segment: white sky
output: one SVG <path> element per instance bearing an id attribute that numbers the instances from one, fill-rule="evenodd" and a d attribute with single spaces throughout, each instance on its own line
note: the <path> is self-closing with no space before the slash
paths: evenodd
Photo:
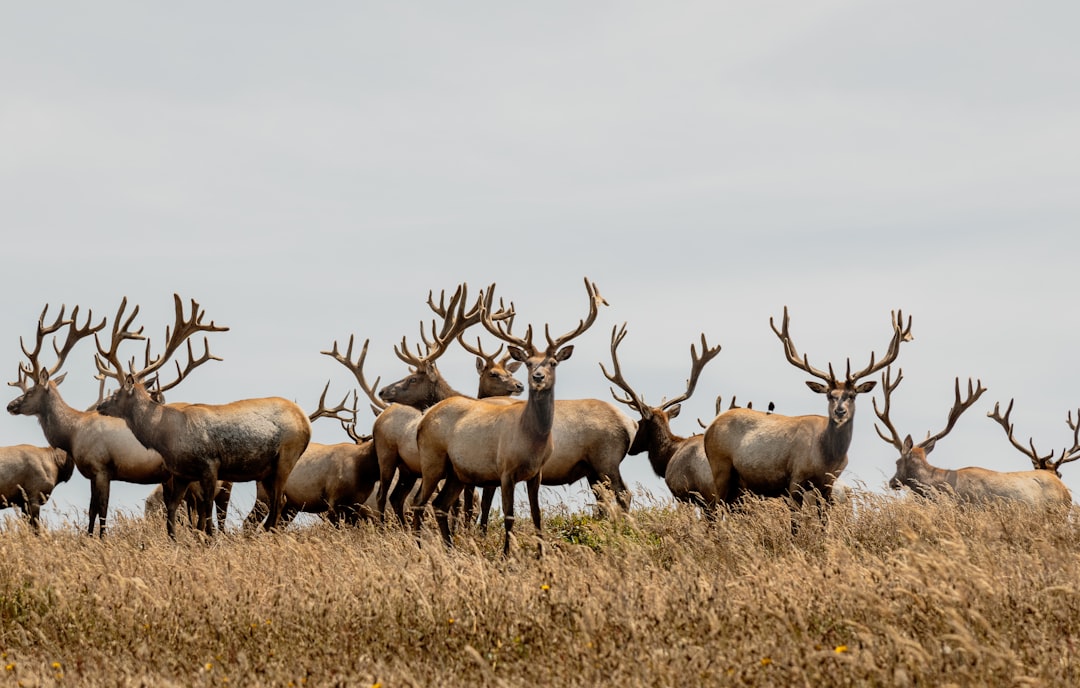
<path id="1" fill-rule="evenodd" d="M 327 379 L 341 395 L 354 384 L 349 372 L 318 352 L 352 334 L 373 340 L 367 370 L 388 382 L 406 373 L 390 347 L 404 335 L 415 342 L 427 294 L 466 281 L 474 294 L 492 281 L 517 307 L 520 322 L 568 330 L 585 312 L 584 275 L 595 281 L 611 304 L 559 371 L 559 397 L 610 397 L 597 363 L 607 360 L 611 327 L 626 320 L 630 332 L 621 349 L 624 373 L 649 401 L 679 394 L 689 370 L 688 346 L 703 332 L 722 347 L 675 426 L 683 435 L 698 431 L 719 393 L 791 414 L 824 413 L 825 401 L 805 388 L 806 375 L 788 364 L 767 322 L 790 306 L 794 342 L 819 368 L 851 356 L 857 367 L 888 344 L 890 309 L 912 314 L 916 339 L 901 350 L 905 381 L 894 397 L 894 421 L 917 438 L 943 427 L 955 376 L 981 378 L 989 390 L 929 458 L 938 466 L 1024 470 L 1030 466 L 984 413 L 1015 396 L 1016 436 L 1046 452 L 1072 443 L 1065 412 L 1080 406 L 1075 360 L 1080 159 L 1079 6 L 1066 2 L 935 2 L 467 3 L 184 3 L 23 3 L 6 9 L 0 29 L 0 208 L 6 264 L 0 351 L 11 377 L 44 305 L 77 304 L 111 318 L 124 294 L 142 307 L 141 321 L 158 340 L 172 317 L 172 293 L 197 300 L 228 331 L 212 338 L 212 350 L 226 360 L 200 369 L 169 398 L 212 403 L 279 394 L 312 409 Z M 895 452 L 875 436 L 870 398 L 863 397 L 845 480 L 879 490 L 892 474 Z M 72 353 L 62 394 L 81 409 L 97 398 L 88 342 Z M 84 521 L 89 484 L 78 476 L 55 493 L 52 510 Z M 8 444 L 45 442 L 35 419 L 2 414 L 0 436 Z M 475 391 L 473 357 L 455 349 L 440 366 L 458 390 Z M 624 478 L 661 496 L 668 494 L 643 455 L 624 460 Z M 115 484 L 110 507 L 138 512 L 150 487 Z M 347 441 L 335 423 L 318 422 L 316 441 Z M 576 488 L 546 491 L 549 500 L 584 498 Z M 1065 483 L 1080 489 L 1080 466 L 1067 466 Z"/>

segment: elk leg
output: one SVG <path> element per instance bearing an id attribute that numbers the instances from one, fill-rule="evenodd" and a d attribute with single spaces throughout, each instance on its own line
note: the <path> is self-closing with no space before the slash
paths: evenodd
<path id="1" fill-rule="evenodd" d="M 452 475 L 448 475 L 445 479 L 442 487 L 433 504 L 436 519 L 445 543 L 447 547 L 452 547 L 453 543 L 449 522 L 450 515 L 459 501 L 460 496 L 465 487 L 463 483 Z"/>
<path id="2" fill-rule="evenodd" d="M 278 528 L 284 499 L 284 480 L 280 479 L 279 472 L 275 469 L 262 483 L 268 496 L 268 504 L 269 510 L 267 518 L 264 524 L 264 530 L 268 531 Z"/>
<path id="3" fill-rule="evenodd" d="M 24 510 L 29 518 L 29 522 L 35 533 L 40 534 L 40 527 L 39 518 L 41 506 L 41 500 L 33 499 L 29 499 L 24 502 Z"/>
<path id="4" fill-rule="evenodd" d="M 219 532 L 224 532 L 228 513 L 228 508 L 231 497 L 232 482 L 222 482 L 214 498 L 216 513 L 217 527 Z"/>
<path id="5" fill-rule="evenodd" d="M 514 514 L 514 483 L 512 479 L 509 475 L 504 475 L 501 480 L 500 488 L 504 518 L 504 528 L 505 532 L 503 554 L 504 556 L 508 556 L 510 548 L 510 541 L 515 519 Z"/>
<path id="6" fill-rule="evenodd" d="M 265 495 L 264 490 L 258 490 L 264 494 L 258 495 L 252 509 L 244 520 L 243 529 L 246 531 L 251 530 L 264 521 L 269 512 L 269 507 L 265 499 Z"/>
<path id="7" fill-rule="evenodd" d="M 532 520 L 537 533 L 538 541 L 538 548 L 537 557 L 542 557 L 544 551 L 543 534 L 541 524 L 541 513 L 538 495 L 541 480 L 539 474 L 526 481 L 527 492 Z"/>
<path id="8" fill-rule="evenodd" d="M 187 483 L 181 481 L 175 477 L 171 477 L 162 483 L 163 495 L 163 500 L 165 504 L 167 533 L 171 540 L 176 540 L 175 532 L 176 528 L 177 512 L 180 502 L 183 498 L 187 487 Z"/>
<path id="9" fill-rule="evenodd" d="M 404 513 L 404 503 L 409 493 L 413 488 L 416 482 L 417 478 L 416 474 L 409 472 L 403 468 L 398 471 L 398 479 L 393 491 L 390 496 L 391 507 L 397 516 L 402 526 L 407 523 Z"/>
<path id="10" fill-rule="evenodd" d="M 111 481 L 110 477 L 105 473 L 100 473 L 94 477 L 98 495 L 99 537 L 104 538 L 106 531 L 107 516 L 110 493 Z"/>
<path id="11" fill-rule="evenodd" d="M 376 455 L 379 466 L 379 484 L 376 499 L 376 507 L 380 520 L 385 521 L 385 511 L 387 499 L 397 466 L 398 460 L 397 452 L 392 447 L 380 446 L 381 442 L 376 441 Z M 403 526 L 405 522 L 403 518 L 399 513 Z"/>
<path id="12" fill-rule="evenodd" d="M 435 491 L 438 484 L 438 478 L 431 476 L 425 476 L 422 481 L 419 493 L 413 501 L 411 506 L 412 510 L 412 520 L 413 528 L 419 539 L 419 531 L 421 527 L 423 512 L 428 502 Z"/>
<path id="13" fill-rule="evenodd" d="M 213 516 L 212 512 L 214 505 L 213 497 L 217 488 L 217 478 L 215 473 L 214 475 L 204 476 L 200 479 L 201 495 L 196 501 L 196 505 L 198 512 L 198 521 L 197 530 L 201 531 L 210 536 L 214 535 Z"/>
<path id="14" fill-rule="evenodd" d="M 482 532 L 486 534 L 488 525 L 491 507 L 495 494 L 496 487 L 492 486 L 484 486 L 481 491 L 481 500 L 479 524 Z"/>

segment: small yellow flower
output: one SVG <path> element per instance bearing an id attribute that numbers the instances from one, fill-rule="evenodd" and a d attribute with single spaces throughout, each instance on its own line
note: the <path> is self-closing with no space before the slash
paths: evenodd
<path id="1" fill-rule="evenodd" d="M 382 688 L 382 686 L 381 682 L 374 682 L 376 683 L 372 684 L 371 688 Z"/>
<path id="2" fill-rule="evenodd" d="M 763 666 L 767 666 L 771 664 L 772 663 L 772 659 L 768 657 L 763 657 L 760 661 L 761 665 Z"/>
<path id="3" fill-rule="evenodd" d="M 209 663 L 206 663 L 204 668 L 205 668 L 206 671 L 211 671 L 213 667 L 213 664 L 208 662 Z"/>
<path id="4" fill-rule="evenodd" d="M 454 618 L 449 618 L 448 620 L 448 624 L 454 624 L 455 620 Z"/>
<path id="5" fill-rule="evenodd" d="M 5 668 L 8 671 L 14 671 L 14 670 L 16 666 L 14 662 L 10 663 L 8 663 Z"/>
<path id="6" fill-rule="evenodd" d="M 839 645 L 835 647 L 834 652 L 838 654 L 847 652 L 849 648 L 845 645 Z"/>
<path id="7" fill-rule="evenodd" d="M 541 585 L 540 589 L 545 592 L 550 590 L 550 586 L 546 584 L 542 584 L 544 585 Z"/>
<path id="8" fill-rule="evenodd" d="M 60 662 L 56 662 L 54 661 L 51 666 L 54 670 L 58 670 L 61 669 L 61 665 L 62 666 Z"/>

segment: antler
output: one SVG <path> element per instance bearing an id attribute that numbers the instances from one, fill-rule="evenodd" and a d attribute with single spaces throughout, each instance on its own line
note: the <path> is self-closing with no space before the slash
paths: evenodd
<path id="1" fill-rule="evenodd" d="M 370 340 L 366 339 L 363 344 L 359 357 L 354 363 L 352 359 L 352 354 L 354 343 L 354 336 L 350 335 L 346 352 L 343 356 L 339 351 L 337 340 L 333 342 L 332 350 L 319 352 L 333 358 L 350 370 L 363 390 L 371 401 L 371 409 L 376 416 L 389 406 L 375 393 L 381 378 L 376 378 L 374 385 L 369 385 L 366 381 L 363 371 L 363 367 L 367 354 Z"/>
<path id="2" fill-rule="evenodd" d="M 590 303 L 590 311 L 587 318 L 580 320 L 576 328 L 554 339 L 550 335 L 549 326 L 545 323 L 545 334 L 548 344 L 548 353 L 553 354 L 571 340 L 581 335 L 594 323 L 597 316 L 600 304 L 609 305 L 607 301 L 601 296 L 595 283 L 590 282 L 586 276 L 584 280 Z"/>
<path id="3" fill-rule="evenodd" d="M 958 376 L 955 380 L 954 395 L 954 403 L 948 414 L 947 423 L 943 430 L 931 436 L 928 431 L 928 437 L 917 446 L 931 447 L 951 431 L 959 417 L 969 408 L 970 408 L 987 389 L 981 385 L 981 380 L 976 380 L 974 388 L 970 376 L 968 381 L 967 398 L 962 401 L 960 391 L 960 381 Z"/>
<path id="4" fill-rule="evenodd" d="M 694 344 L 691 344 L 691 359 L 692 363 L 690 376 L 687 381 L 686 391 L 681 395 L 662 403 L 660 409 L 665 410 L 688 399 L 695 389 L 699 377 L 705 365 L 719 354 L 721 350 L 721 345 L 710 348 L 707 344 L 705 334 L 701 333 L 702 355 L 698 357 Z"/>
<path id="5" fill-rule="evenodd" d="M 355 424 L 357 412 L 356 407 L 357 394 L 355 390 L 351 392 L 355 402 L 351 408 L 346 404 L 351 393 L 346 393 L 341 403 L 332 408 L 326 408 L 326 397 L 329 388 L 330 382 L 328 381 L 320 397 L 317 410 L 309 414 L 309 420 L 314 421 L 320 418 L 334 418 L 340 421 L 343 425 L 349 422 Z M 352 412 L 344 417 L 338 414 L 351 411 Z"/>
<path id="6" fill-rule="evenodd" d="M 847 361 L 846 381 L 849 386 L 862 378 L 873 374 L 888 367 L 898 356 L 900 343 L 914 339 L 911 333 L 911 317 L 909 316 L 907 326 L 903 326 L 902 311 L 892 311 L 891 316 L 894 332 L 887 354 L 879 361 L 875 362 L 875 355 L 872 351 L 869 366 L 852 375 L 850 357 Z M 787 308 L 785 305 L 781 331 L 777 329 L 772 318 L 770 318 L 770 325 L 784 345 L 786 358 L 791 364 L 824 381 L 833 384 L 838 382 L 830 362 L 828 374 L 808 364 L 808 358 L 805 354 L 800 358 L 788 331 L 789 319 Z"/>
<path id="7" fill-rule="evenodd" d="M 620 364 L 617 357 L 617 348 L 627 333 L 625 321 L 621 326 L 615 326 L 612 330 L 610 349 L 613 369 L 613 373 L 609 373 L 601 361 L 599 365 L 605 377 L 624 391 L 627 396 L 623 397 L 618 396 L 614 389 L 610 390 L 614 399 L 638 411 L 646 419 L 652 415 L 650 408 L 632 388 L 622 375 Z"/>
<path id="8" fill-rule="evenodd" d="M 442 319 L 441 330 L 434 319 L 431 323 L 432 340 L 429 340 L 421 322 L 421 336 L 426 352 L 421 352 L 419 344 L 415 355 L 410 352 L 404 336 L 394 352 L 402 361 L 418 370 L 432 365 L 446 350 L 450 342 L 472 326 L 481 321 L 482 295 L 471 308 L 466 311 L 467 291 L 467 284 L 461 283 L 447 304 L 445 290 L 441 291 L 439 305 L 434 304 L 433 292 L 429 291 L 428 304 L 432 311 Z M 513 316 L 513 305 L 507 310 L 500 301 L 500 310 L 491 315 L 494 320 L 504 320 Z"/>
<path id="9" fill-rule="evenodd" d="M 503 341 L 521 348 L 531 355 L 536 351 L 532 342 L 533 332 L 531 323 L 527 328 L 525 339 L 519 338 L 512 334 L 513 318 L 505 318 L 501 321 L 495 317 L 492 310 L 494 298 L 495 284 L 491 283 L 487 290 L 481 292 L 481 324 L 491 333 Z M 500 298 L 500 309 L 502 306 L 503 300 Z"/>
<path id="10" fill-rule="evenodd" d="M 488 366 L 494 365 L 496 359 L 503 350 L 504 345 L 500 344 L 497 350 L 491 354 L 486 354 L 483 350 L 481 341 L 479 337 L 477 339 L 477 346 L 474 348 L 468 344 L 464 337 L 464 332 L 457 337 L 458 341 L 464 349 L 470 353 L 483 359 Z"/>
<path id="11" fill-rule="evenodd" d="M 883 402 L 883 409 L 879 409 L 876 398 L 871 399 L 875 413 L 891 434 L 891 438 L 886 436 L 875 422 L 875 429 L 879 437 L 892 445 L 900 452 L 904 452 L 904 441 L 892 423 L 889 416 L 891 405 L 891 395 L 903 379 L 902 369 L 898 369 L 898 374 L 894 383 L 891 378 L 891 367 L 887 367 L 882 376 Z"/>
<path id="12" fill-rule="evenodd" d="M 159 385 L 158 392 L 163 393 L 175 387 L 193 370 L 207 361 L 223 359 L 210 353 L 208 339 L 204 336 L 204 353 L 196 359 L 189 337 L 199 332 L 218 332 L 230 330 L 225 326 L 218 326 L 213 322 L 203 323 L 204 313 L 195 299 L 191 300 L 192 313 L 189 318 L 184 318 L 184 307 L 180 296 L 174 293 L 175 318 L 173 326 L 167 326 L 165 334 L 166 343 L 163 353 L 152 359 L 147 348 L 145 366 L 136 371 L 133 360 L 129 365 L 130 375 L 144 384 L 151 375 L 160 369 L 183 344 L 187 345 L 188 361 L 184 368 L 176 361 L 178 378 L 167 384 Z M 125 296 L 115 319 L 109 350 L 103 349 L 98 341 L 97 368 L 102 375 L 123 381 L 123 366 L 118 357 L 118 346 L 124 339 L 144 339 L 141 327 L 133 333 L 129 328 L 139 309 L 137 305 L 127 320 L 120 324 L 127 300 Z M 112 371 L 103 363 L 111 363 Z"/>
<path id="13" fill-rule="evenodd" d="M 78 341 L 104 328 L 106 319 L 96 326 L 91 326 L 92 311 L 88 312 L 85 324 L 81 327 L 77 325 L 79 306 L 75 306 L 69 319 L 63 318 L 66 307 L 62 305 L 59 315 L 51 325 L 45 325 L 45 317 L 49 307 L 47 303 L 40 316 L 35 337 L 35 345 L 32 351 L 28 351 L 21 336 L 19 345 L 29 361 L 29 366 L 20 365 L 19 380 L 8 384 L 27 390 L 31 382 L 36 383 L 43 371 L 50 377 L 54 376 L 63 365 L 68 355 Z M 56 355 L 56 362 L 45 370 L 40 363 L 39 358 L 44 338 L 57 332 L 65 327 L 69 328 L 63 346 L 58 346 L 56 338 L 53 338 L 53 349 Z"/>
<path id="14" fill-rule="evenodd" d="M 1057 473 L 1060 466 L 1066 463 L 1080 459 L 1080 424 L 1073 421 L 1071 410 L 1068 414 L 1066 421 L 1069 428 L 1073 430 L 1074 440 L 1072 448 L 1062 449 L 1061 457 L 1057 461 L 1053 461 L 1054 453 L 1052 452 L 1044 456 L 1039 455 L 1033 443 L 1033 439 L 1029 437 L 1029 447 L 1024 447 L 1013 436 L 1014 425 L 1009 421 L 1015 399 L 1011 399 L 1004 415 L 1001 415 L 999 403 L 995 403 L 994 411 L 986 414 L 1004 428 L 1011 444 L 1030 459 L 1034 467 L 1041 470 L 1049 470 Z M 1078 420 L 1080 420 L 1080 409 L 1078 409 Z"/>

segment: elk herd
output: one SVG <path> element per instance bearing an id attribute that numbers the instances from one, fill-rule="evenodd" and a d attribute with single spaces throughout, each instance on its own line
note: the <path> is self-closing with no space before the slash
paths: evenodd
<path id="1" fill-rule="evenodd" d="M 40 510 L 56 486 L 78 471 L 90 482 L 88 533 L 105 536 L 112 480 L 157 486 L 146 507 L 164 513 L 168 535 L 175 538 L 178 513 L 186 513 L 193 528 L 208 535 L 222 528 L 233 482 L 256 482 L 256 502 L 243 527 L 283 528 L 300 512 L 320 513 L 337 525 L 367 517 L 420 529 L 429 503 L 443 540 L 450 546 L 458 518 L 476 519 L 475 489 L 480 491 L 480 525 L 485 528 L 495 491 L 499 490 L 507 553 L 515 520 L 514 488 L 524 482 L 534 529 L 541 528 L 540 486 L 588 481 L 603 512 L 630 508 L 631 494 L 619 470 L 624 457 L 643 453 L 677 500 L 695 505 L 711 519 L 746 496 L 786 498 L 795 512 L 806 502 L 824 510 L 846 465 L 853 434 L 856 398 L 880 386 L 881 402 L 873 398 L 877 435 L 897 451 L 896 471 L 888 486 L 932 498 L 947 496 L 966 503 L 1002 498 L 1042 508 L 1070 505 L 1072 497 L 1060 478 L 1060 466 L 1080 458 L 1080 416 L 1067 415 L 1073 446 L 1047 455 L 1014 439 L 1011 400 L 1003 415 L 998 404 L 987 415 L 1004 429 L 1008 441 L 1031 460 L 1033 471 L 999 472 L 973 466 L 954 470 L 932 467 L 926 457 L 987 389 L 969 380 L 965 396 L 957 377 L 954 402 L 942 430 L 918 442 L 898 432 L 889 414 L 904 373 L 892 370 L 904 344 L 912 340 L 912 319 L 894 311 L 886 353 L 853 372 L 850 358 L 842 371 L 816 368 L 794 345 L 786 306 L 779 327 L 770 320 L 788 363 L 814 378 L 805 384 L 825 399 L 824 415 L 789 416 L 730 405 L 689 438 L 675 434 L 670 425 L 695 390 L 703 370 L 722 350 L 702 339 L 690 348 L 690 372 L 682 392 L 653 406 L 628 381 L 617 352 L 628 333 L 625 323 L 611 331 L 610 360 L 599 362 L 614 401 L 559 398 L 555 371 L 574 354 L 573 342 L 593 326 L 606 300 L 586 277 L 586 315 L 558 336 L 544 323 L 544 342 L 533 341 L 540 326 L 528 323 L 522 336 L 513 332 L 518 315 L 490 286 L 471 301 L 465 283 L 437 301 L 429 291 L 430 328 L 421 320 L 420 342 L 411 347 L 404 336 L 393 350 L 409 373 L 392 384 L 369 383 L 364 369 L 370 341 L 365 340 L 354 358 L 356 335 L 321 352 L 345 366 L 359 386 L 334 407 L 327 404 L 328 382 L 311 414 L 282 397 L 249 398 L 221 404 L 167 402 L 164 397 L 199 366 L 221 359 L 211 354 L 208 335 L 230 329 L 207 320 L 199 303 L 174 295 L 175 319 L 156 348 L 123 298 L 109 330 L 90 313 L 81 321 L 78 306 L 49 320 L 44 306 L 31 347 L 20 338 L 23 355 L 12 383 L 22 393 L 8 404 L 10 414 L 36 416 L 48 446 L 0 446 L 0 506 L 19 506 L 38 530 Z M 85 411 L 68 406 L 59 393 L 63 365 L 80 340 L 94 338 L 99 401 Z M 456 344 L 475 358 L 479 382 L 475 397 L 453 389 L 436 364 Z M 320 418 L 338 419 L 350 440 L 337 444 L 312 443 L 312 423 Z M 369 400 L 375 419 L 367 436 L 356 432 L 359 392 Z M 488 354 L 482 336 L 467 335 L 475 326 L 498 343 Z M 162 373 L 171 362 L 176 377 L 164 383 Z M 141 358 L 123 350 L 140 341 Z M 203 342 L 199 356 L 191 340 L 201 334 Z M 513 375 L 523 369 L 524 383 Z"/>

